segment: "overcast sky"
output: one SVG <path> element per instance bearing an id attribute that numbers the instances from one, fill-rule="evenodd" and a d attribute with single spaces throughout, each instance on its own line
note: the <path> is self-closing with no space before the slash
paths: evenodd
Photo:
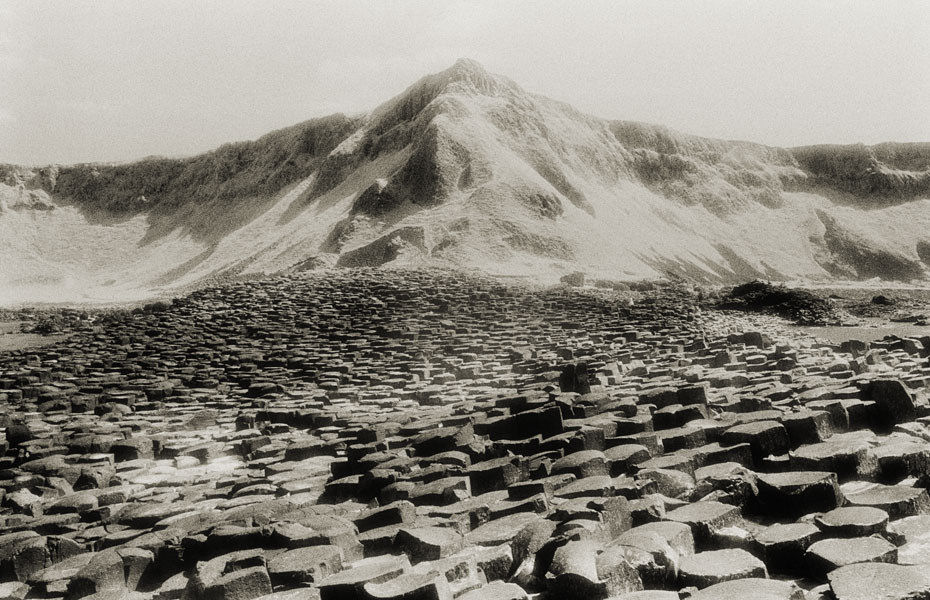
<path id="1" fill-rule="evenodd" d="M 506 75 L 528 90 L 549 96 L 601 117 L 651 122 L 702 135 L 782 145 L 894 141 L 930 141 L 930 1 L 910 1 L 615 1 L 332 1 L 74 1 L 0 0 L 0 162 L 35 164 L 134 159 L 148 155 L 187 155 L 329 113 L 368 111 L 428 73 L 445 69 L 461 56 L 476 59 L 490 71 Z"/>

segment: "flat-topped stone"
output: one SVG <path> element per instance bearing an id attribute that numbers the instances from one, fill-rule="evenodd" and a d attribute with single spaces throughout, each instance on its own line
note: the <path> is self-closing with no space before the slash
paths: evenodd
<path id="1" fill-rule="evenodd" d="M 930 563 L 930 515 L 921 514 L 902 518 L 891 522 L 887 528 L 887 535 L 889 540 L 898 545 L 898 564 L 907 565 L 922 565 Z"/>
<path id="2" fill-rule="evenodd" d="M 342 564 L 343 552 L 341 548 L 331 545 L 321 545 L 289 550 L 273 558 L 268 564 L 268 572 L 273 585 L 280 585 L 297 584 L 318 582 L 322 579 L 341 570 Z"/>
<path id="3" fill-rule="evenodd" d="M 905 566 L 893 564 L 872 562 L 843 566 L 828 573 L 827 578 L 832 592 L 837 600 L 896 600 L 915 599 L 930 596 L 930 574 L 923 566 Z"/>
<path id="4" fill-rule="evenodd" d="M 872 449 L 872 445 L 866 440 L 859 437 L 843 437 L 836 435 L 823 442 L 801 446 L 790 453 L 792 468 L 797 470 L 826 471 L 835 473 L 840 481 L 852 479 L 873 477 L 878 471 L 878 460 Z"/>
<path id="5" fill-rule="evenodd" d="M 552 464 L 551 474 L 556 475 L 564 473 L 571 473 L 580 479 L 591 476 L 604 475 L 609 475 L 607 460 L 603 452 L 595 450 L 585 450 L 566 455 Z"/>
<path id="6" fill-rule="evenodd" d="M 363 587 L 368 583 L 382 583 L 397 577 L 410 568 L 410 564 L 405 556 L 380 556 L 360 560 L 348 566 L 342 571 L 321 579 L 318 585 L 321 600 L 364 600 L 368 598 L 367 593 Z"/>
<path id="7" fill-rule="evenodd" d="M 705 588 L 696 592 L 690 596 L 690 600 L 742 600 L 746 599 L 759 600 L 805 600 L 806 596 L 803 590 L 793 583 L 762 578 L 745 578 L 719 583 Z"/>
<path id="8" fill-rule="evenodd" d="M 891 519 L 930 513 L 930 499 L 925 489 L 897 485 L 865 484 L 849 488 L 846 498 L 849 504 L 855 506 L 867 506 L 881 509 L 888 513 Z"/>
<path id="9" fill-rule="evenodd" d="M 679 600 L 680 598 L 677 592 L 664 591 L 660 590 L 643 590 L 641 591 L 630 592 L 613 597 L 613 600 Z"/>
<path id="10" fill-rule="evenodd" d="M 896 561 L 897 555 L 897 548 L 886 540 L 878 536 L 842 538 L 831 538 L 818 541 L 809 546 L 805 554 L 805 560 L 810 571 L 816 575 L 824 575 L 837 568 L 855 563 L 876 562 L 883 562 L 892 563 Z"/>
<path id="11" fill-rule="evenodd" d="M 694 586 L 700 589 L 722 582 L 752 577 L 766 578 L 768 574 L 764 563 L 753 555 L 741 549 L 725 549 L 720 550 L 700 552 L 682 558 L 679 567 L 679 584 L 683 587 Z"/>
<path id="12" fill-rule="evenodd" d="M 888 513 L 883 510 L 869 506 L 848 506 L 835 509 L 817 517 L 814 522 L 824 533 L 825 537 L 860 537 L 883 533 L 887 526 L 889 518 Z"/>
<path id="13" fill-rule="evenodd" d="M 788 523 L 772 525 L 757 533 L 754 537 L 755 543 L 759 549 L 758 554 L 764 561 L 770 572 L 775 573 L 791 573 L 798 574 L 804 571 L 803 561 L 804 553 L 811 544 L 822 536 L 821 530 L 816 526 L 810 523 Z"/>
<path id="14" fill-rule="evenodd" d="M 702 501 L 684 505 L 666 514 L 665 519 L 686 524 L 691 527 L 696 542 L 699 547 L 707 547 L 714 533 L 723 528 L 738 522 L 741 518 L 741 512 L 738 507 L 714 501 Z"/>
<path id="15" fill-rule="evenodd" d="M 789 449 L 789 440 L 787 431 L 781 423 L 774 421 L 767 421 L 763 420 L 737 425 L 724 431 L 720 438 L 720 443 L 725 446 L 749 442 L 754 463 L 757 467 L 762 465 L 762 460 L 769 455 L 781 455 L 787 453 Z"/>
<path id="16" fill-rule="evenodd" d="M 517 584 L 498 581 L 492 581 L 486 585 L 458 596 L 457 600 L 527 600 L 528 596 L 525 590 Z"/>
<path id="17" fill-rule="evenodd" d="M 367 598 L 371 600 L 405 600 L 414 598 L 425 600 L 452 600 L 452 592 L 444 575 L 434 572 L 425 574 L 407 573 L 382 582 L 367 582 L 363 588 Z"/>
<path id="18" fill-rule="evenodd" d="M 509 542 L 526 525 L 531 522 L 543 518 L 534 513 L 520 512 L 492 520 L 483 524 L 469 532 L 466 536 L 466 543 L 472 545 L 495 546 Z"/>
<path id="19" fill-rule="evenodd" d="M 813 512 L 826 512 L 842 505 L 844 499 L 835 473 L 823 471 L 791 471 L 793 472 L 758 474 L 758 495 L 755 508 L 763 513 L 775 516 L 798 516 Z"/>
<path id="20" fill-rule="evenodd" d="M 450 528 L 444 527 L 403 527 L 399 529 L 394 540 L 394 545 L 396 549 L 405 553 L 413 564 L 423 561 L 436 560 L 450 556 L 462 549 L 464 545 L 464 539 L 461 533 Z"/>

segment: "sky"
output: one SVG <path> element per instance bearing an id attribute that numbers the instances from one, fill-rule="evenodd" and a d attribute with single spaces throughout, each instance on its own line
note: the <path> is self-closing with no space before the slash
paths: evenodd
<path id="1" fill-rule="evenodd" d="M 0 162 L 30 165 L 129 160 L 151 155 L 182 156 L 205 151 L 227 142 L 255 138 L 271 130 L 335 112 L 356 113 L 373 109 L 427 74 L 448 68 L 459 58 L 474 58 L 492 72 L 506 75 L 527 90 L 557 99 L 600 117 L 660 123 L 688 133 L 781 146 L 888 141 L 930 141 L 930 1 L 802 0 L 573 1 L 565 0 L 373 0 L 369 1 L 207 0 L 0 0 Z"/>

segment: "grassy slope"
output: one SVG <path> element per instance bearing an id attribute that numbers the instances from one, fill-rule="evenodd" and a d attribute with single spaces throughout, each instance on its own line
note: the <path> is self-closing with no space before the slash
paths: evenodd
<path id="1" fill-rule="evenodd" d="M 359 120 L 338 114 L 320 119 L 316 119 L 270 133 L 256 140 L 226 144 L 208 153 L 185 159 L 152 158 L 132 163 L 108 166 L 88 164 L 61 167 L 48 191 L 85 209 L 100 210 L 114 214 L 133 214 L 143 211 L 169 211 L 187 204 L 212 200 L 233 201 L 240 198 L 273 195 L 285 187 L 305 178 L 318 169 L 325 158 L 342 140 L 358 127 Z"/>

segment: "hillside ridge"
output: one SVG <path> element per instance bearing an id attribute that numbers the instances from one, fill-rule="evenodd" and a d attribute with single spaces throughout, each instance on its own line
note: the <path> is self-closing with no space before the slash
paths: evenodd
<path id="1" fill-rule="evenodd" d="M 346 264 L 475 267 L 492 273 L 553 279 L 574 269 L 617 279 L 670 276 L 713 282 L 760 276 L 772 279 L 880 278 L 905 280 L 926 278 L 930 223 L 930 144 L 826 145 L 786 148 L 694 136 L 659 125 L 595 118 L 563 103 L 534 94 L 464 58 L 442 72 L 427 75 L 365 115 L 327 115 L 188 158 L 150 158 L 126 164 L 86 164 L 32 168 L 0 165 L 0 233 L 9 232 L 1 250 L 12 259 L 0 268 L 0 280 L 19 287 L 69 281 L 77 288 L 114 286 L 143 292 L 189 285 L 212 277 Z M 64 232 L 76 237 L 66 242 L 46 238 Z"/>

